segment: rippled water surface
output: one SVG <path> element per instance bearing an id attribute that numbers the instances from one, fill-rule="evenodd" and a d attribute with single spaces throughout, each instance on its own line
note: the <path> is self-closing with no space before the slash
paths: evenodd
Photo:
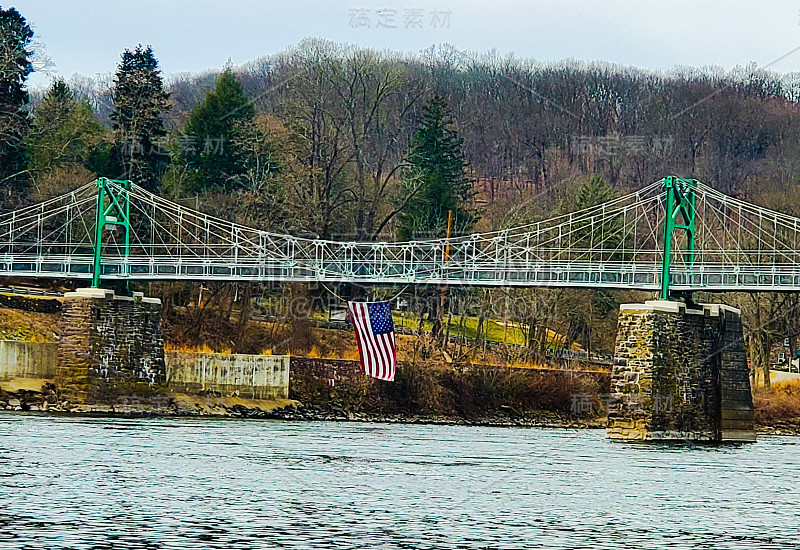
<path id="1" fill-rule="evenodd" d="M 800 548 L 800 438 L 762 437 L 757 444 L 728 446 L 624 444 L 605 441 L 603 432 L 451 426 L 162 419 L 70 419 L 7 414 L 0 416 L 0 549 L 77 549 L 402 548 L 413 549 L 476 548 L 762 548 Z"/>

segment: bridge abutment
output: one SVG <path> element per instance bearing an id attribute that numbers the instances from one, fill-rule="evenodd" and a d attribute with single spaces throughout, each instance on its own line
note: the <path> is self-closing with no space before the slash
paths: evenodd
<path id="1" fill-rule="evenodd" d="M 693 309 L 682 303 L 669 301 L 649 301 L 642 304 L 623 304 L 620 308 L 608 414 L 607 434 L 609 438 L 627 440 L 755 441 L 752 398 L 739 309 L 717 304 L 702 304 Z"/>
<path id="2" fill-rule="evenodd" d="M 146 392 L 155 385 L 164 383 L 166 379 L 162 329 L 162 312 L 160 300 L 135 293 L 132 297 L 116 295 L 113 291 L 95 288 L 89 288 L 66 294 L 62 299 L 63 307 L 56 374 L 56 382 L 61 391 L 61 398 L 76 403 L 98 403 L 113 400 L 116 396 L 139 392 Z"/>

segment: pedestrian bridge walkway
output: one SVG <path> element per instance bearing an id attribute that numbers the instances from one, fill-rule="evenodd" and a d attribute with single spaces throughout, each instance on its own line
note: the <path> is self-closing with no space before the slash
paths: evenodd
<path id="1" fill-rule="evenodd" d="M 445 285 L 595 288 L 676 291 L 731 291 L 800 290 L 800 219 L 726 196 L 701 182 L 669 176 L 636 192 L 584 210 L 563 213 L 519 227 L 452 238 L 401 242 L 350 242 L 304 238 L 253 229 L 179 205 L 131 183 L 102 178 L 66 194 L 0 216 L 0 276 L 103 280 L 137 280 L 252 281 Z"/>

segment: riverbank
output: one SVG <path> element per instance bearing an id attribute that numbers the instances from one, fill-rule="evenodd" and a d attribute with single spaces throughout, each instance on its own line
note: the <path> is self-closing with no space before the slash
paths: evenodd
<path id="1" fill-rule="evenodd" d="M 786 421 L 767 426 L 762 426 L 756 425 L 756 430 L 757 434 L 762 435 L 791 436 L 800 436 L 800 420 L 795 420 L 793 421 Z"/>
<path id="2" fill-rule="evenodd" d="M 608 374 L 570 371 L 417 365 L 402 364 L 394 384 L 364 377 L 354 361 L 293 358 L 296 367 L 290 379 L 288 399 L 247 399 L 234 392 L 205 391 L 194 394 L 165 386 L 147 386 L 145 394 L 130 393 L 130 388 L 122 388 L 103 403 L 72 403 L 62 395 L 53 381 L 30 378 L 7 380 L 0 383 L 0 411 L 63 415 L 188 417 L 276 419 L 290 421 L 330 421 L 569 428 L 605 428 L 604 397 L 608 396 Z M 767 390 L 759 389 L 755 395 L 756 427 L 759 434 L 800 435 L 800 382 L 782 382 Z"/>
<path id="3" fill-rule="evenodd" d="M 594 419 L 604 415 L 604 396 L 608 396 L 610 373 L 603 371 L 527 368 L 484 365 L 399 362 L 394 383 L 363 376 L 359 361 L 293 356 L 284 358 L 281 378 L 270 392 L 258 392 L 245 382 L 254 377 L 259 365 L 249 363 L 238 369 L 208 368 L 206 356 L 188 359 L 189 363 L 200 365 L 190 377 L 182 369 L 183 364 L 170 354 L 168 358 L 168 372 L 164 383 L 133 383 L 127 380 L 98 380 L 91 386 L 80 380 L 76 390 L 53 375 L 52 369 L 32 368 L 7 369 L 5 380 L 0 377 L 0 410 L 87 414 L 121 414 L 175 416 L 266 417 L 294 420 L 351 420 L 464 424 L 549 426 L 600 425 Z"/>
<path id="4" fill-rule="evenodd" d="M 81 405 L 68 409 L 54 407 L 42 409 L 36 408 L 25 410 L 19 408 L 0 410 L 0 414 L 30 414 L 76 416 L 136 418 L 149 417 L 172 418 L 249 419 L 280 420 L 290 422 L 308 422 L 312 421 L 447 425 L 501 427 L 570 429 L 606 429 L 606 417 L 584 418 L 570 418 L 552 414 L 530 415 L 509 414 L 499 411 L 475 418 L 465 418 L 436 415 L 368 414 L 345 411 L 322 411 L 290 406 L 273 408 L 249 407 L 244 404 L 235 404 L 230 406 L 220 405 L 210 407 L 208 411 L 201 412 L 171 407 L 162 408 L 144 407 L 134 410 L 121 410 L 110 407 Z M 758 435 L 800 436 L 800 421 L 779 423 L 769 426 L 755 426 Z"/>
<path id="5" fill-rule="evenodd" d="M 12 393 L 0 390 L 0 414 L 31 413 L 49 415 L 117 417 L 192 417 L 196 418 L 265 419 L 305 422 L 309 421 L 360 422 L 508 427 L 590 429 L 604 429 L 606 424 L 605 415 L 581 416 L 550 411 L 519 411 L 506 406 L 469 417 L 434 413 L 371 412 L 350 410 L 332 405 L 307 405 L 290 399 L 268 400 L 245 399 L 229 396 L 175 394 L 123 398 L 112 404 L 77 404 L 57 401 L 51 388 L 41 392 L 26 390 Z M 800 436 L 800 418 L 756 425 L 758 434 Z"/>
<path id="6" fill-rule="evenodd" d="M 248 419 L 279 420 L 289 422 L 347 422 L 445 425 L 536 428 L 605 429 L 605 418 L 581 419 L 572 419 L 549 415 L 533 416 L 528 415 L 520 417 L 499 412 L 472 419 L 434 415 L 418 415 L 412 416 L 383 414 L 379 415 L 371 415 L 360 413 L 329 411 L 322 412 L 299 409 L 277 409 L 267 410 L 237 405 L 218 411 L 204 414 L 166 409 L 148 409 L 135 412 L 130 411 L 122 412 L 96 406 L 83 406 L 67 411 L 56 408 L 35 411 L 7 410 L 0 413 L 9 415 L 22 414 L 32 414 L 62 416 L 117 417 L 130 418 L 169 418 Z"/>
<path id="7" fill-rule="evenodd" d="M 63 398 L 54 383 L 44 380 L 25 378 L 2 382 L 0 393 L 0 411 L 65 415 L 248 418 L 278 419 L 289 421 L 338 421 L 567 428 L 604 428 L 606 423 L 603 398 L 607 393 L 607 374 L 590 374 L 565 371 L 541 371 L 522 369 L 453 368 L 403 365 L 394 384 L 365 377 L 348 361 L 303 359 L 290 383 L 289 399 L 245 399 L 234 392 L 229 394 L 211 391 L 189 394 L 165 387 L 152 387 L 147 395 L 121 394 L 105 403 L 73 403 Z M 758 389 L 755 399 L 757 432 L 761 434 L 800 435 L 800 383 L 778 383 L 769 391 Z"/>
<path id="8" fill-rule="evenodd" d="M 40 329 L 28 342 L 5 342 L 9 358 L 0 371 L 0 411 L 58 414 L 188 416 L 244 418 L 278 418 L 288 420 L 348 420 L 381 422 L 578 427 L 601 427 L 603 396 L 609 393 L 610 369 L 596 365 L 573 363 L 566 365 L 532 365 L 491 356 L 499 363 L 475 364 L 476 356 L 462 363 L 420 352 L 410 344 L 401 355 L 394 384 L 363 376 L 358 360 L 345 359 L 355 346 L 351 332 L 321 331 L 308 355 L 274 356 L 270 354 L 251 356 L 212 353 L 208 350 L 168 349 L 165 358 L 165 372 L 142 381 L 127 371 L 110 376 L 86 371 L 81 354 L 87 342 L 74 342 L 68 346 L 78 370 L 62 369 L 57 377 L 56 358 L 45 358 L 44 351 L 62 353 L 64 342 L 55 343 L 45 338 L 60 339 L 54 331 L 44 335 L 45 327 L 59 327 L 63 319 L 53 319 L 62 304 L 57 300 L 21 300 L 14 296 L 1 316 L 18 315 L 9 320 L 20 327 L 27 318 Z M 254 358 L 272 357 L 281 365 L 261 365 Z M 96 346 L 117 350 L 118 342 L 104 342 Z M 311 352 L 325 352 L 323 358 Z"/>
<path id="9" fill-rule="evenodd" d="M 755 422 L 759 433 L 768 433 L 778 435 L 800 435 L 800 380 L 794 379 L 788 379 L 773 384 L 770 389 L 757 388 L 754 399 Z"/>
<path id="10" fill-rule="evenodd" d="M 470 417 L 438 413 L 372 412 L 348 409 L 333 405 L 307 405 L 291 399 L 264 400 L 246 399 L 233 396 L 205 395 L 194 395 L 174 393 L 141 397 L 134 396 L 121 398 L 114 403 L 106 404 L 82 404 L 59 401 L 54 387 L 45 387 L 41 392 L 24 389 L 14 392 L 0 390 L 0 412 L 13 413 L 32 413 L 62 415 L 116 416 L 131 417 L 192 417 L 258 419 L 274 419 L 290 421 L 339 421 L 466 425 L 569 428 L 601 428 L 605 426 L 605 418 L 600 416 L 584 417 L 549 411 L 517 411 L 510 407 L 501 407 L 496 410 L 485 411 Z"/>

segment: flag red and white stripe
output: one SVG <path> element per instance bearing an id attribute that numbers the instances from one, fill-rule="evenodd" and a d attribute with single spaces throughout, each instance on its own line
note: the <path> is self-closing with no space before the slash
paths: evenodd
<path id="1" fill-rule="evenodd" d="M 354 326 L 362 370 L 365 374 L 382 380 L 393 381 L 395 376 L 397 357 L 393 320 L 388 302 L 348 302 L 348 308 L 352 322 Z"/>

